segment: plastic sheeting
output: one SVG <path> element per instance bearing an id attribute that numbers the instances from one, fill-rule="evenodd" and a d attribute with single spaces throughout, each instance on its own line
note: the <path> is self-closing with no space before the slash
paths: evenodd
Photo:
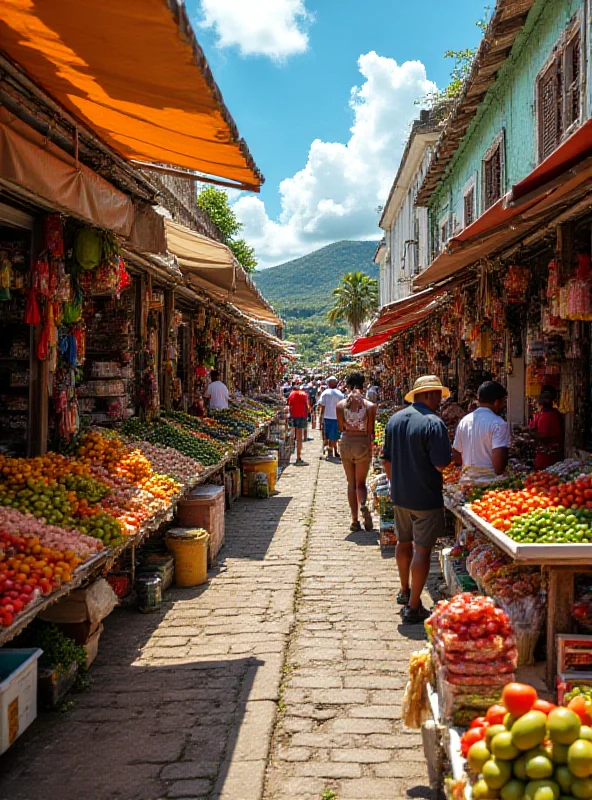
<path id="1" fill-rule="evenodd" d="M 0 0 L 0 47 L 41 87 L 110 146 L 126 158 L 147 162 L 165 163 L 228 179 L 256 191 L 263 180 L 223 101 L 203 53 L 196 40 L 183 5 L 176 0 L 5 0 Z"/>
<path id="2" fill-rule="evenodd" d="M 127 237 L 131 233 L 134 217 L 134 209 L 130 198 L 118 190 L 87 167 L 78 163 L 72 157 L 21 121 L 14 118 L 4 109 L 0 109 L 0 178 L 4 184 L 18 192 L 20 188 L 46 201 L 50 207 L 70 214 L 89 223 Z"/>

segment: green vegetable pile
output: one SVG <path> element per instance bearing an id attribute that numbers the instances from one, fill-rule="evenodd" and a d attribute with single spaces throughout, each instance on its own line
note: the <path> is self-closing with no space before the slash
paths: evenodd
<path id="1" fill-rule="evenodd" d="M 565 695 L 564 701 L 564 705 L 566 705 L 575 697 L 581 696 L 585 698 L 586 701 L 592 701 L 592 685 L 580 685 L 574 687 L 570 692 Z"/>
<path id="2" fill-rule="evenodd" d="M 85 499 L 90 503 L 95 503 L 99 502 L 111 493 L 109 487 L 92 478 L 70 474 L 66 474 L 58 479 L 58 483 L 64 485 L 68 491 L 75 491 L 79 499 Z"/>
<path id="3" fill-rule="evenodd" d="M 516 517 L 507 534 L 511 538 L 520 543 L 570 543 L 575 544 L 592 542 L 592 511 L 585 509 L 567 509 L 561 506 L 556 509 L 537 509 L 525 515 Z"/>
<path id="4" fill-rule="evenodd" d="M 101 540 L 106 547 L 111 547 L 116 546 L 122 543 L 124 539 L 121 526 L 118 520 L 105 512 L 99 512 L 99 513 L 76 520 L 76 528 L 83 533 Z"/>
<path id="5" fill-rule="evenodd" d="M 221 446 L 211 439 L 203 434 L 191 431 L 177 422 L 167 421 L 162 419 L 151 423 L 143 422 L 136 419 L 130 419 L 123 425 L 122 432 L 128 436 L 171 447 L 201 463 L 205 466 L 215 465 L 223 459 L 225 453 Z"/>

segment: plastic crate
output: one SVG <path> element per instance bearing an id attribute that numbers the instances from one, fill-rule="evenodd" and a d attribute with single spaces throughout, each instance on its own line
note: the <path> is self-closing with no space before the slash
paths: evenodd
<path id="1" fill-rule="evenodd" d="M 42 653 L 42 649 L 33 648 L 29 649 L 0 649 L 0 754 L 4 753 L 35 719 L 37 715 L 37 661 Z"/>

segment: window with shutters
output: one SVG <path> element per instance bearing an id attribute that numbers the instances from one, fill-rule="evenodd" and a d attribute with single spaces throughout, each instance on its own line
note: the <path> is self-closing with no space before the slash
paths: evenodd
<path id="1" fill-rule="evenodd" d="M 556 149 L 564 138 L 572 133 L 574 127 L 580 122 L 582 91 L 582 67 L 581 34 L 579 21 L 572 24 L 555 47 L 552 58 L 547 63 L 537 79 L 536 93 L 537 111 L 539 161 L 543 161 Z"/>
<path id="2" fill-rule="evenodd" d="M 477 216 L 477 204 L 476 185 L 477 175 L 475 172 L 464 186 L 462 192 L 462 215 L 460 229 L 466 228 L 474 222 Z"/>
<path id="3" fill-rule="evenodd" d="M 504 189 L 505 180 L 504 171 L 504 135 L 503 130 L 498 136 L 483 158 L 482 169 L 483 201 L 483 209 L 485 210 L 501 199 Z"/>

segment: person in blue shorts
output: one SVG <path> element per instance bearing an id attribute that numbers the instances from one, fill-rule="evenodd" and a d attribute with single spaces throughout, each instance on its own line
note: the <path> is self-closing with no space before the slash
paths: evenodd
<path id="1" fill-rule="evenodd" d="M 324 390 L 320 397 L 318 405 L 320 414 L 320 422 L 328 448 L 328 459 L 339 456 L 337 447 L 340 436 L 339 428 L 337 418 L 337 405 L 345 397 L 343 393 L 337 389 L 338 382 L 336 376 L 330 376 L 327 381 L 328 388 Z"/>

